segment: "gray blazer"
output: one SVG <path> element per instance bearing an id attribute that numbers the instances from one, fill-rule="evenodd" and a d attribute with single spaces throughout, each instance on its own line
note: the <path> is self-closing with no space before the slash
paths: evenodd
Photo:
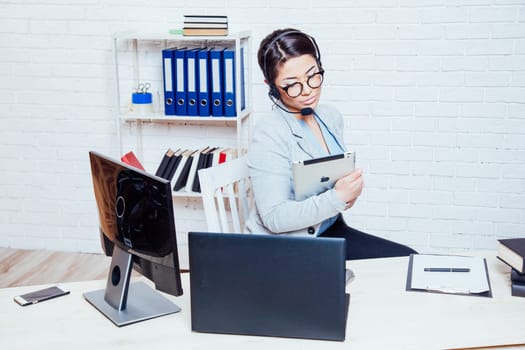
<path id="1" fill-rule="evenodd" d="M 315 158 L 323 156 L 318 144 L 314 144 L 304 137 L 302 127 L 294 115 L 275 108 L 272 114 L 267 118 L 259 120 L 254 129 L 248 155 L 248 164 L 255 202 L 255 206 L 246 221 L 247 230 L 254 233 L 297 234 L 295 235 L 317 235 L 320 226 L 323 221 L 343 211 L 346 205 L 337 195 L 333 188 L 324 192 L 301 201 L 295 201 L 292 167 L 293 161 Z M 340 145 L 344 148 L 343 135 L 343 119 L 340 111 L 330 106 L 320 105 L 314 110 L 326 125 L 328 129 L 336 138 Z"/>

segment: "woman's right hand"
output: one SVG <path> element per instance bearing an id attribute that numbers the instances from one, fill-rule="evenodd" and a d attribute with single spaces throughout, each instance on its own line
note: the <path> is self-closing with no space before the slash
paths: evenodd
<path id="1" fill-rule="evenodd" d="M 364 182 L 361 169 L 355 169 L 353 172 L 345 176 L 336 181 L 334 188 L 336 192 L 340 199 L 347 203 L 345 210 L 351 207 L 355 202 L 360 195 L 364 186 Z"/>

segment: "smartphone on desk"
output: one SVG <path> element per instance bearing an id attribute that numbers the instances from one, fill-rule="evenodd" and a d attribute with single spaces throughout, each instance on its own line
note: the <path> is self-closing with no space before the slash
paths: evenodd
<path id="1" fill-rule="evenodd" d="M 28 293 L 20 295 L 14 297 L 14 301 L 20 305 L 25 306 L 38 303 L 39 302 L 47 300 L 64 295 L 70 294 L 70 291 L 65 289 L 60 286 L 53 286 L 48 288 L 47 288 Z"/>

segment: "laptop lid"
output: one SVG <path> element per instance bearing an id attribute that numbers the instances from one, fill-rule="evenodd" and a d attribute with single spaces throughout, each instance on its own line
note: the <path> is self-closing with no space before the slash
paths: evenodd
<path id="1" fill-rule="evenodd" d="M 234 234 L 189 232 L 189 245 L 192 331 L 203 332 L 288 337 L 333 340 L 345 340 L 348 304 L 348 296 L 345 292 L 345 240 L 337 238 Z"/>
<path id="2" fill-rule="evenodd" d="M 299 161 L 292 162 L 292 169 L 294 182 L 295 200 L 301 200 L 323 192 L 333 187 L 334 183 L 341 177 L 350 173 L 355 169 L 355 152 L 346 152 L 341 154 Z"/>

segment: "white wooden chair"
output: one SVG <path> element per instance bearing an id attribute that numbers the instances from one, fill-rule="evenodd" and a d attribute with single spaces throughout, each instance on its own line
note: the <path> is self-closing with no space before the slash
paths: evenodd
<path id="1" fill-rule="evenodd" d="M 251 193 L 246 155 L 239 158 L 227 161 L 215 166 L 199 170 L 199 178 L 206 220 L 208 228 L 208 232 L 237 233 L 245 232 L 244 224 L 249 212 L 252 198 Z"/>

